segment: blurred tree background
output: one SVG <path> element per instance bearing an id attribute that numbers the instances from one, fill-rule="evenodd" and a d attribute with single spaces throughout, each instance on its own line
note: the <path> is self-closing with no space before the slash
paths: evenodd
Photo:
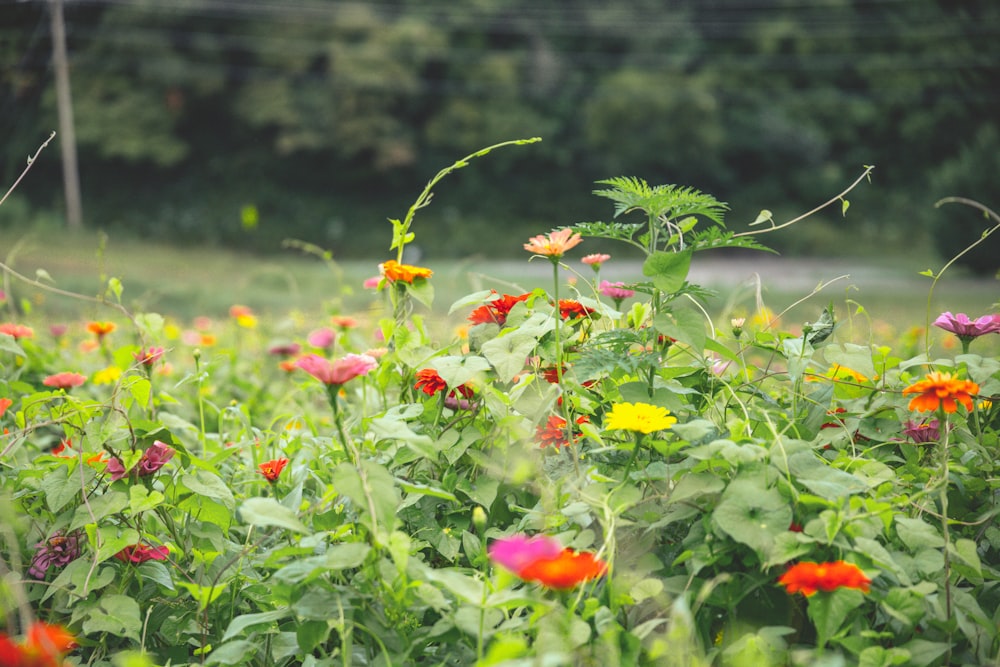
<path id="1" fill-rule="evenodd" d="M 214 243 L 276 251 L 285 237 L 299 238 L 333 249 L 338 256 L 382 256 L 391 236 L 386 218 L 400 216 L 432 174 L 464 154 L 499 141 L 541 135 L 543 143 L 501 151 L 450 178 L 416 222 L 417 243 L 434 256 L 521 254 L 520 239 L 563 224 L 611 217 L 606 203 L 590 195 L 595 180 L 622 174 L 696 187 L 731 202 L 730 225 L 741 228 L 766 207 L 779 219 L 808 209 L 842 190 L 869 164 L 877 165 L 873 184 L 851 193 L 852 210 L 845 219 L 834 213 L 769 242 L 786 252 L 835 254 L 907 252 L 922 244 L 950 253 L 978 237 L 987 222 L 965 207 L 932 208 L 941 196 L 964 196 L 998 208 L 1000 65 L 1000 3 L 992 0 L 563 0 L 399 0 L 376 2 L 317 0 L 64 0 L 86 225 L 180 243 Z M 0 134 L 3 184 L 11 184 L 36 146 L 57 126 L 47 1 L 0 2 Z M 0 215 L 0 230 L 62 216 L 59 152 L 50 149 Z M 983 270 L 995 269 L 1000 243 L 982 253 Z"/>

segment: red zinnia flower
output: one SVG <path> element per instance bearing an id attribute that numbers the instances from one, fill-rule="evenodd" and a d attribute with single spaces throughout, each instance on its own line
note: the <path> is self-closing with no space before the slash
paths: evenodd
<path id="1" fill-rule="evenodd" d="M 296 362 L 297 367 L 300 368 L 327 385 L 342 385 L 354 378 L 366 375 L 378 365 L 377 360 L 369 355 L 348 354 L 343 357 L 332 362 L 323 357 L 313 354 L 309 354 L 299 358 Z"/>
<path id="2" fill-rule="evenodd" d="M 933 371 L 928 373 L 925 379 L 917 382 L 903 390 L 904 395 L 914 393 L 918 395 L 911 399 L 908 409 L 921 412 L 934 412 L 940 405 L 946 413 L 956 412 L 958 403 L 964 405 L 967 410 L 971 412 L 973 408 L 972 396 L 979 392 L 979 386 L 974 382 L 962 380 L 951 374 Z"/>
<path id="3" fill-rule="evenodd" d="M 23 643 L 17 644 L 0 631 L 0 667 L 56 667 L 61 664 L 61 657 L 77 645 L 74 636 L 61 626 L 36 621 L 30 628 Z"/>
<path id="4" fill-rule="evenodd" d="M 439 392 L 447 388 L 447 384 L 433 368 L 420 369 L 416 374 L 417 381 L 413 387 L 422 391 L 429 396 L 433 396 Z"/>
<path id="5" fill-rule="evenodd" d="M 868 594 L 871 581 L 857 565 L 840 560 L 827 563 L 802 562 L 792 566 L 778 579 L 778 583 L 784 586 L 790 595 L 801 591 L 806 597 L 811 596 L 818 591 L 831 592 L 839 588 L 854 588 Z"/>
<path id="6" fill-rule="evenodd" d="M 474 324 L 495 323 L 502 327 L 506 322 L 507 317 L 511 309 L 518 303 L 526 300 L 533 295 L 529 292 L 518 296 L 514 296 L 505 294 L 473 310 L 468 317 L 468 321 Z"/>
<path id="7" fill-rule="evenodd" d="M 261 463 L 258 467 L 259 468 L 258 472 L 264 476 L 269 482 L 276 482 L 280 474 L 290 461 L 286 458 L 280 458 Z"/>
<path id="8" fill-rule="evenodd" d="M 550 415 L 544 425 L 539 425 L 536 429 L 536 438 L 539 442 L 542 449 L 552 444 L 556 449 L 569 444 L 566 437 L 567 429 L 567 424 L 565 419 L 556 415 Z M 585 415 L 576 418 L 576 424 L 589 423 L 589 417 Z M 575 432 L 573 436 L 574 442 L 581 437 L 581 433 Z"/>
<path id="9" fill-rule="evenodd" d="M 86 380 L 86 376 L 78 373 L 70 372 L 62 372 L 46 377 L 43 381 L 43 385 L 50 387 L 64 389 L 68 389 L 82 385 Z"/>
<path id="10" fill-rule="evenodd" d="M 160 347 L 149 347 L 133 354 L 134 359 L 141 364 L 145 366 L 150 367 L 164 355 L 164 348 Z"/>
<path id="11" fill-rule="evenodd" d="M 140 564 L 152 560 L 161 561 L 166 560 L 169 554 L 169 550 L 167 546 L 152 547 L 140 544 L 125 547 L 125 548 L 115 554 L 115 558 L 127 563 Z"/>
<path id="12" fill-rule="evenodd" d="M 0 417 L 1 419 L 9 407 L 13 404 L 13 400 L 5 397 L 0 399 Z"/>
<path id="13" fill-rule="evenodd" d="M 576 319 L 588 317 L 596 310 L 587 307 L 574 300 L 559 300 L 559 306 L 560 314 L 563 319 Z"/>
<path id="14" fill-rule="evenodd" d="M 557 589 L 568 589 L 588 580 L 602 576 L 607 568 L 606 564 L 589 552 L 579 552 L 566 548 L 554 559 L 538 559 L 526 566 L 518 573 L 520 577 L 528 581 L 536 581 L 546 587 Z"/>

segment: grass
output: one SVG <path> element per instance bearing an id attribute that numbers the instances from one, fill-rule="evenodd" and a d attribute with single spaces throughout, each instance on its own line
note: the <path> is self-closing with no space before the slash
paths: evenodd
<path id="1" fill-rule="evenodd" d="M 330 263 L 292 248 L 266 257 L 216 248 L 179 248 L 115 236 L 110 239 L 95 231 L 71 233 L 42 230 L 17 235 L 8 231 L 4 262 L 21 274 L 61 289 L 93 297 L 105 293 L 108 278 L 117 277 L 124 286 L 122 303 L 135 312 L 152 311 L 186 320 L 198 315 L 222 316 L 235 303 L 247 304 L 263 315 L 280 316 L 292 311 L 360 313 L 379 307 L 379 299 L 360 286 L 365 279 L 376 274 L 379 259 L 334 258 Z M 834 302 L 842 316 L 860 314 L 855 323 L 863 327 L 866 314 L 899 330 L 921 324 L 945 310 L 976 315 L 988 312 L 998 297 L 997 280 L 971 278 L 951 269 L 936 286 L 928 309 L 930 278 L 917 274 L 928 266 L 901 261 L 788 259 L 762 254 L 734 258 L 702 253 L 693 261 L 691 281 L 715 289 L 721 295 L 707 305 L 712 316 L 728 317 L 731 312 L 753 312 L 758 294 L 771 309 L 779 311 L 798 303 L 786 316 L 792 322 L 813 320 L 827 303 Z M 524 261 L 490 261 L 484 258 L 421 262 L 434 269 L 435 317 L 442 317 L 454 301 L 474 291 L 490 289 L 515 293 L 550 284 L 551 276 L 548 262 L 530 261 L 526 255 Z M 57 317 L 109 317 L 102 304 L 68 298 L 25 285 L 8 275 L 4 289 Z M 626 281 L 641 280 L 641 266 L 636 262 L 610 261 L 600 277 Z M 582 284 L 594 275 L 574 258 L 566 262 Z"/>

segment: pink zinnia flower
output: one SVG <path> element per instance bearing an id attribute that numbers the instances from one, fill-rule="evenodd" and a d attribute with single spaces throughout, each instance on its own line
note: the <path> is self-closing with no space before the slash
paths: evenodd
<path id="1" fill-rule="evenodd" d="M 928 421 L 918 421 L 908 420 L 904 425 L 903 434 L 909 437 L 915 444 L 922 444 L 932 442 L 938 442 L 941 437 L 940 423 L 938 419 L 932 419 Z"/>
<path id="2" fill-rule="evenodd" d="M 156 363 L 164 355 L 164 348 L 160 347 L 148 347 L 150 348 L 140 349 L 139 352 L 133 354 L 134 359 L 141 364 L 145 366 L 150 367 Z"/>
<path id="3" fill-rule="evenodd" d="M 620 301 L 634 296 L 635 292 L 624 287 L 625 282 L 610 282 L 606 280 L 602 280 L 599 285 L 599 290 L 601 294 L 616 301 Z"/>
<path id="4" fill-rule="evenodd" d="M 582 237 L 580 233 L 574 233 L 572 229 L 568 228 L 551 232 L 546 235 L 540 235 L 530 238 L 528 243 L 523 244 L 524 249 L 537 255 L 542 255 L 554 260 L 561 258 L 567 251 L 582 242 Z"/>
<path id="5" fill-rule="evenodd" d="M 67 324 L 51 324 L 49 330 L 51 335 L 56 338 L 60 338 L 66 334 L 69 328 Z"/>
<path id="6" fill-rule="evenodd" d="M 139 477 L 152 475 L 165 465 L 174 456 L 174 450 L 167 444 L 157 440 L 144 452 L 142 457 L 134 469 Z M 118 458 L 112 458 L 107 465 L 107 470 L 111 475 L 112 482 L 123 478 L 127 472 Z"/>
<path id="7" fill-rule="evenodd" d="M 382 278 L 381 276 L 374 276 L 367 279 L 363 282 L 363 287 L 366 289 L 376 289 L 381 282 Z"/>
<path id="8" fill-rule="evenodd" d="M 296 362 L 297 366 L 325 384 L 330 385 L 342 385 L 354 378 L 365 375 L 375 368 L 378 363 L 376 359 L 368 355 L 349 354 L 342 358 L 332 362 L 325 358 L 315 354 L 310 354 L 302 357 Z"/>
<path id="9" fill-rule="evenodd" d="M 973 338 L 990 333 L 1000 333 L 1000 315 L 985 315 L 972 321 L 964 312 L 953 316 L 951 312 L 943 312 L 932 324 L 960 337 Z"/>
<path id="10" fill-rule="evenodd" d="M 59 568 L 63 567 L 79 557 L 81 553 L 81 533 L 77 531 L 67 533 L 59 530 L 46 540 L 35 545 L 36 551 L 29 566 L 28 573 L 31 577 L 40 580 L 45 578 L 50 568 L 54 567 Z"/>
<path id="11" fill-rule="evenodd" d="M 518 575 L 524 568 L 540 559 L 552 559 L 558 557 L 563 550 L 562 546 L 556 539 L 545 536 L 539 536 L 529 537 L 525 535 L 515 535 L 495 540 L 488 548 L 489 559 Z"/>
<path id="12" fill-rule="evenodd" d="M 336 332 L 329 328 L 324 327 L 311 332 L 306 340 L 311 346 L 322 349 L 329 348 L 336 341 Z"/>
<path id="13" fill-rule="evenodd" d="M 82 385 L 86 381 L 86 377 L 82 374 L 71 372 L 62 372 L 45 377 L 42 384 L 49 387 L 64 389 L 68 389 Z"/>

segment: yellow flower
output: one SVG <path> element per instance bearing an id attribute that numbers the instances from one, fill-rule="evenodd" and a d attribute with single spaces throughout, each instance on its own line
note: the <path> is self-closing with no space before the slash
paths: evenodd
<path id="1" fill-rule="evenodd" d="M 110 366 L 96 372 L 93 377 L 93 383 L 98 385 L 105 384 L 115 384 L 122 374 L 122 370 L 116 366 Z"/>
<path id="2" fill-rule="evenodd" d="M 665 408 L 643 403 L 619 403 L 613 405 L 611 410 L 605 418 L 605 430 L 625 430 L 634 431 L 646 434 L 670 428 L 678 420 Z"/>

